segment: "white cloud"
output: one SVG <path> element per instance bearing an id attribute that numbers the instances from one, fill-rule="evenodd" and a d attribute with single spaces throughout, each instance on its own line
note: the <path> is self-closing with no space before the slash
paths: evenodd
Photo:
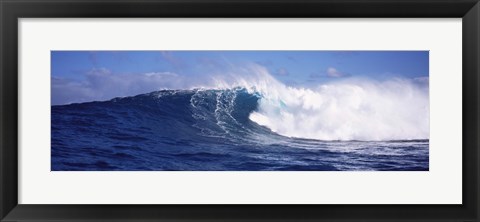
<path id="1" fill-rule="evenodd" d="M 330 77 L 341 77 L 345 76 L 345 74 L 332 67 L 329 67 L 327 70 L 327 76 Z"/>
<path id="2" fill-rule="evenodd" d="M 136 95 L 164 89 L 176 89 L 191 88 L 202 84 L 203 79 L 186 79 L 187 77 L 170 72 L 152 72 L 140 74 L 114 74 L 109 70 L 102 67 L 97 69 L 93 69 L 85 73 L 85 80 L 81 81 L 52 77 L 52 105 L 74 103 L 92 101 L 98 101 L 107 100 L 116 97 L 122 97 Z"/>
<path id="3" fill-rule="evenodd" d="M 315 72 L 310 74 L 310 80 L 313 80 L 323 78 L 339 78 L 352 76 L 350 74 L 342 72 L 333 67 L 328 67 L 325 72 Z"/>
<path id="4" fill-rule="evenodd" d="M 275 74 L 279 76 L 287 76 L 289 75 L 289 71 L 287 69 L 283 68 L 280 68 L 276 70 Z"/>

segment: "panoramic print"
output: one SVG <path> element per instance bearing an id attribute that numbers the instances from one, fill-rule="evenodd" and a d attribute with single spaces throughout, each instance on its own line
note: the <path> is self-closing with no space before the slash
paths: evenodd
<path id="1" fill-rule="evenodd" d="M 258 51 L 252 50 L 226 51 L 51 51 L 51 171 L 429 171 L 429 51 Z"/>

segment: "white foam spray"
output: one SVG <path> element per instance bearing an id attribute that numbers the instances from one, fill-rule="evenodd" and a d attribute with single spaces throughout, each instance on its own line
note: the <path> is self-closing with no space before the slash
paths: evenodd
<path id="1" fill-rule="evenodd" d="M 259 101 L 258 109 L 250 114 L 249 118 L 258 124 L 267 127 L 282 136 L 323 140 L 363 140 L 367 141 L 394 140 L 429 139 L 429 104 L 428 85 L 416 83 L 414 80 L 397 78 L 384 81 L 351 78 L 342 81 L 332 82 L 313 88 L 290 87 L 281 83 L 271 76 L 264 67 L 256 66 L 251 66 L 230 75 L 215 78 L 216 88 L 244 87 L 248 90 L 260 93 L 262 97 Z"/>

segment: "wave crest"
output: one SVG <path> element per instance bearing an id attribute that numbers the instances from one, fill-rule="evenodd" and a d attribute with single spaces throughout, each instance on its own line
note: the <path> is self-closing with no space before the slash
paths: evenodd
<path id="1" fill-rule="evenodd" d="M 274 132 L 284 136 L 302 138 L 322 140 L 402 140 L 429 139 L 429 105 L 428 84 L 418 83 L 413 80 L 397 78 L 385 81 L 378 81 L 366 79 L 350 79 L 321 85 L 315 88 L 289 87 L 276 80 L 262 67 L 254 67 L 246 71 L 254 74 L 248 75 L 231 75 L 232 79 L 228 83 L 224 79 L 218 80 L 216 85 L 222 88 L 243 87 L 252 92 L 258 92 L 261 96 L 257 110 L 248 115 L 250 120 L 260 125 L 267 127 Z"/>

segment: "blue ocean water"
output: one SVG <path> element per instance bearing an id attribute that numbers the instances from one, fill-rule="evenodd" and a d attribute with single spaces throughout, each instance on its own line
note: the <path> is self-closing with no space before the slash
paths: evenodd
<path id="1" fill-rule="evenodd" d="M 429 140 L 357 141 L 327 141 L 287 137 L 273 132 L 268 128 L 250 120 L 249 115 L 258 108 L 261 95 L 241 88 L 220 90 L 165 90 L 129 97 L 112 99 L 108 101 L 52 106 L 51 167 L 53 171 L 233 171 L 420 171 L 429 170 Z"/>

